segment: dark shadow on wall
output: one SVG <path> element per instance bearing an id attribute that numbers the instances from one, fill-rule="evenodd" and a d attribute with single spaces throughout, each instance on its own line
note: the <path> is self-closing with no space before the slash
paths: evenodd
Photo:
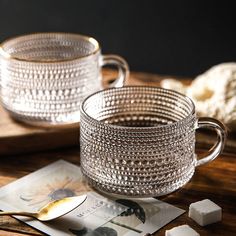
<path id="1" fill-rule="evenodd" d="M 209 1 L 191 1 L 185 0 L 175 1 L 165 0 L 167 1 L 145 0 L 141 1 L 135 0 L 72 0 L 0 0 L 0 41 L 16 35 L 34 32 L 53 31 L 73 32 L 93 36 L 101 43 L 103 53 L 116 53 L 126 58 L 130 65 L 131 70 L 142 71 L 164 74 L 170 74 L 184 76 L 194 76 L 204 71 L 213 65 L 223 62 L 232 61 L 236 61 L 236 46 L 235 48 L 236 36 L 235 27 L 236 19 L 235 8 L 226 1 L 220 3 Z"/>

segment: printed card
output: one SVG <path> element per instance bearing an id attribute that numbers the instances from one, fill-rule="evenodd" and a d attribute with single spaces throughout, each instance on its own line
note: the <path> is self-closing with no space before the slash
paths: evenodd
<path id="1" fill-rule="evenodd" d="M 128 198 L 113 198 L 102 195 L 89 188 L 85 182 L 79 167 L 63 160 L 60 160 L 0 188 L 0 202 L 1 210 L 6 211 L 23 211 L 36 212 L 50 201 L 66 197 L 74 196 L 83 193 L 87 193 L 87 198 L 84 203 L 70 213 L 52 221 L 42 222 L 28 217 L 14 216 L 27 224 L 49 235 L 53 235 L 62 236 L 66 235 L 95 236 L 140 236 L 149 233 L 153 233 L 177 217 L 185 212 L 181 209 L 153 198 L 134 199 Z"/>

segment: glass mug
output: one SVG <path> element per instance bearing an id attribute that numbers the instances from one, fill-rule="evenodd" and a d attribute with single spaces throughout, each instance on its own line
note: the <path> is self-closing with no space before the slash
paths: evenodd
<path id="1" fill-rule="evenodd" d="M 116 66 L 119 72 L 118 77 L 110 86 L 119 87 L 123 86 L 129 73 L 128 65 L 125 60 L 118 56 L 114 55 L 102 55 L 100 47 L 97 41 L 93 38 L 76 34 L 66 33 L 36 33 L 17 37 L 7 40 L 0 45 L 0 58 L 1 98 L 3 107 L 16 119 L 36 125 L 62 125 L 76 123 L 80 120 L 79 108 L 81 101 L 87 96 L 92 93 L 102 89 L 102 84 L 101 67 L 110 64 Z"/>
<path id="2" fill-rule="evenodd" d="M 168 194 L 176 190 L 186 184 L 192 177 L 197 166 L 207 163 L 217 157 L 221 152 L 224 146 L 226 134 L 226 129 L 222 123 L 212 118 L 197 118 L 193 102 L 187 97 L 175 91 L 155 87 L 135 86 L 126 86 L 121 88 L 113 88 L 100 91 L 91 95 L 85 99 L 81 105 L 80 141 L 81 149 L 81 168 L 89 184 L 101 191 L 134 197 L 143 197 L 158 196 Z M 199 159 L 195 153 L 195 130 L 202 127 L 215 129 L 219 140 L 204 158 Z"/>

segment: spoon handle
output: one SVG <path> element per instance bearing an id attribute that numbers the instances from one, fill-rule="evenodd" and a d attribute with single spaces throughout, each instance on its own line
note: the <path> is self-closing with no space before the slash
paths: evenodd
<path id="1" fill-rule="evenodd" d="M 26 216 L 36 218 L 37 217 L 37 213 L 23 212 L 0 212 L 0 216 L 7 215 L 13 215 Z"/>

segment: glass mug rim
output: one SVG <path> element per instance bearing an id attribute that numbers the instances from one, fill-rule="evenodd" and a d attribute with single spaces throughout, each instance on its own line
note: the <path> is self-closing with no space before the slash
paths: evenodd
<path id="1" fill-rule="evenodd" d="M 151 86 L 137 85 L 127 85 L 129 86 L 125 86 L 117 88 L 107 88 L 96 92 L 91 94 L 84 99 L 80 106 L 80 113 L 97 125 L 99 126 L 103 126 L 109 128 L 109 127 L 113 129 L 122 129 L 135 131 L 136 130 L 148 131 L 152 131 L 155 129 L 161 129 L 165 128 L 170 129 L 175 126 L 184 123 L 190 119 L 196 116 L 195 109 L 195 105 L 193 101 L 187 96 L 174 90 L 162 88 L 160 87 Z M 158 126 L 152 127 L 154 126 L 146 127 L 121 126 L 119 125 L 106 123 L 102 121 L 98 120 L 94 118 L 85 111 L 84 107 L 86 103 L 91 97 L 95 96 L 100 93 L 104 93 L 107 91 L 117 90 L 132 89 L 132 88 L 136 88 L 145 89 L 155 90 L 155 92 L 159 91 L 170 92 L 181 97 L 186 100 L 191 107 L 191 110 L 189 114 L 183 118 L 182 118 L 177 121 L 173 121 L 173 122 L 169 124 L 165 124 Z"/>
<path id="2" fill-rule="evenodd" d="M 60 63 L 71 62 L 85 58 L 94 55 L 100 51 L 100 45 L 96 39 L 92 37 L 85 35 L 75 33 L 59 32 L 34 32 L 36 33 L 24 34 L 13 37 L 11 37 L 5 40 L 1 43 L 0 44 L 0 55 L 6 59 L 15 61 L 19 62 L 23 62 L 39 64 L 55 64 Z M 4 50 L 4 46 L 9 43 L 14 42 L 14 40 L 33 37 L 40 36 L 48 36 L 46 35 L 51 36 L 70 36 L 78 39 L 79 40 L 83 39 L 90 43 L 94 46 L 94 49 L 89 53 L 85 55 L 63 59 L 58 60 L 54 61 L 40 60 L 25 59 L 15 56 L 13 56 L 9 53 Z"/>

